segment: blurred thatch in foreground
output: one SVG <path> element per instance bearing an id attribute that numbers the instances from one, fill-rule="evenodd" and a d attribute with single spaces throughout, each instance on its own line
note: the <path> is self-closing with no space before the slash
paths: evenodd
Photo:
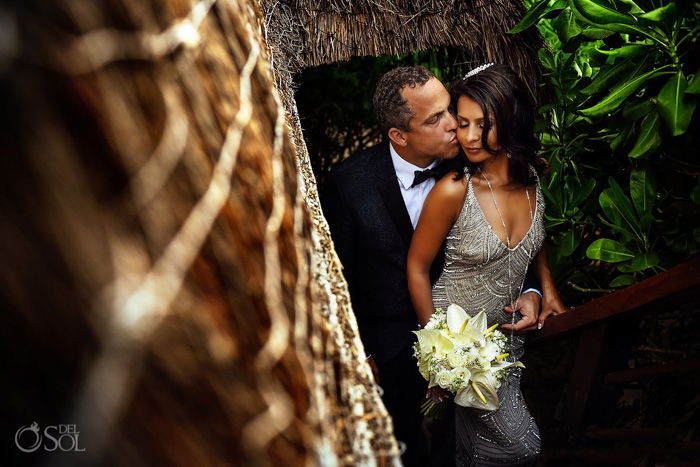
<path id="1" fill-rule="evenodd" d="M 75 424 L 84 452 L 60 456 L 40 449 L 28 455 L 9 445 L 8 464 L 30 463 L 144 465 L 238 465 L 371 464 L 378 458 L 397 463 L 397 444 L 364 357 L 342 274 L 321 212 L 292 94 L 292 74 L 302 67 L 362 54 L 385 54 L 450 43 L 464 46 L 480 57 L 516 64 L 524 74 L 534 70 L 534 43 L 516 48 L 502 32 L 517 21 L 518 2 L 472 2 L 463 7 L 448 2 L 394 3 L 361 2 L 320 5 L 247 0 L 16 0 L 0 6 L 0 94 L 2 98 L 0 232 L 3 380 L 3 432 L 7 441 L 23 426 Z"/>
<path id="2" fill-rule="evenodd" d="M 2 387 L 3 429 L 9 441 L 17 429 L 36 421 L 42 426 L 76 422 L 85 453 L 75 453 L 66 462 L 162 465 L 298 465 L 336 459 L 345 464 L 396 452 L 396 445 L 362 353 L 346 300 L 344 313 L 328 314 L 330 291 L 312 273 L 311 221 L 298 183 L 295 148 L 288 135 L 288 121 L 274 89 L 267 51 L 260 27 L 261 14 L 255 2 L 114 0 L 105 2 L 56 0 L 9 4 L 0 11 L 10 41 L 1 56 L 3 115 L 1 176 L 3 187 L 0 233 L 4 355 L 9 357 Z M 10 446 L 10 460 L 38 462 L 41 451 L 27 455 Z M 61 460 L 54 454 L 45 454 L 47 462 Z"/>

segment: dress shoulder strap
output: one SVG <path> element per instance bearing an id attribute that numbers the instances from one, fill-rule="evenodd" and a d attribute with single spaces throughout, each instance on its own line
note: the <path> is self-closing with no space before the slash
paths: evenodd
<path id="1" fill-rule="evenodd" d="M 530 175 L 534 176 L 536 178 L 538 186 L 540 183 L 540 179 L 538 174 L 535 168 L 530 164 L 528 164 Z"/>

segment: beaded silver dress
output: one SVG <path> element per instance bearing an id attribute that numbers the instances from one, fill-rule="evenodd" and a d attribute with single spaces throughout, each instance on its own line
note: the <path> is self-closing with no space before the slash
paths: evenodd
<path id="1" fill-rule="evenodd" d="M 452 303 L 458 304 L 472 316 L 483 309 L 487 313 L 488 325 L 511 322 L 512 315 L 502 310 L 509 303 L 513 303 L 520 293 L 527 267 L 541 246 L 545 237 L 543 224 L 544 200 L 538 183 L 536 190 L 535 211 L 530 229 L 520 243 L 510 249 L 500 240 L 487 221 L 475 196 L 470 174 L 466 170 L 467 192 L 462 209 L 446 240 L 445 263 L 441 275 L 432 290 L 433 305 L 444 310 Z M 528 410 L 520 390 L 521 368 L 512 368 L 498 391 L 500 406 L 495 412 L 455 406 L 456 466 L 517 466 L 534 464 L 540 451 L 539 430 Z M 523 356 L 524 337 L 507 333 L 510 358 L 519 359 Z"/>

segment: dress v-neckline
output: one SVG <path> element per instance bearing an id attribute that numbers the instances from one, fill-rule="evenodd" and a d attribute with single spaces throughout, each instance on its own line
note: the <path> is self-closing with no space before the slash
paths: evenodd
<path id="1" fill-rule="evenodd" d="M 530 226 L 522 238 L 514 247 L 510 248 L 497 234 L 487 219 L 479 201 L 476 196 L 474 190 L 472 178 L 470 173 L 469 180 L 469 185 L 468 190 L 473 200 L 476 204 L 483 220 L 500 245 L 507 249 L 507 250 L 514 251 L 522 244 L 529 235 L 533 228 L 538 212 L 538 197 L 539 195 L 537 190 L 535 190 L 535 210 L 532 217 Z"/>

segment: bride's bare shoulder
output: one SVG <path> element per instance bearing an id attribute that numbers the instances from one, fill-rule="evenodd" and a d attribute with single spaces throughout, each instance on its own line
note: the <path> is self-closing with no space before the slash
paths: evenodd
<path id="1" fill-rule="evenodd" d="M 439 179 L 430 194 L 434 193 L 442 198 L 462 201 L 466 192 L 467 184 L 467 177 L 465 176 L 458 177 L 458 173 L 454 171 L 446 173 L 440 180 Z"/>

